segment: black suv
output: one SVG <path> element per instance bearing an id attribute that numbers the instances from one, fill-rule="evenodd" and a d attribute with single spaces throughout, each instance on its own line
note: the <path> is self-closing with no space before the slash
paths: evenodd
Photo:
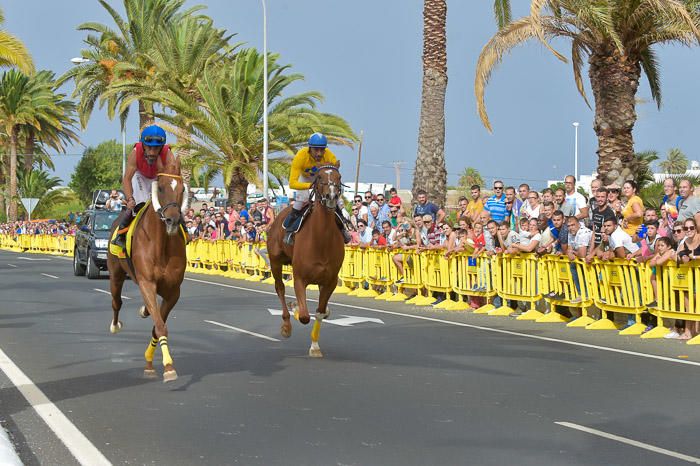
<path id="1" fill-rule="evenodd" d="M 78 276 L 87 275 L 91 279 L 99 278 L 100 270 L 107 270 L 107 255 L 110 238 L 110 232 L 113 222 L 118 216 L 120 212 L 101 209 L 90 209 L 85 212 L 76 232 L 73 263 L 74 275 Z"/>

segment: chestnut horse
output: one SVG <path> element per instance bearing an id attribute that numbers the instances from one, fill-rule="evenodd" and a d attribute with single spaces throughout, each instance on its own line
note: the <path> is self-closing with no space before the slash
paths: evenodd
<path id="1" fill-rule="evenodd" d="M 178 379 L 168 347 L 168 332 L 166 321 L 170 312 L 178 301 L 186 267 L 186 246 L 180 227 L 181 211 L 187 208 L 187 187 L 180 176 L 178 167 L 171 163 L 158 174 L 152 185 L 151 200 L 141 218 L 133 233 L 131 258 L 133 270 L 126 260 L 108 253 L 113 316 L 109 331 L 116 333 L 122 329 L 122 323 L 118 318 L 122 303 L 121 292 L 127 273 L 138 284 L 144 304 L 139 310 L 140 317 L 146 318 L 150 315 L 153 321 L 152 336 L 145 353 L 146 366 L 143 373 L 147 377 L 157 377 L 153 365 L 153 359 L 156 348 L 160 345 L 163 361 L 165 382 Z M 159 305 L 158 296 L 162 298 Z M 114 225 L 118 225 L 118 218 Z"/>
<path id="2" fill-rule="evenodd" d="M 341 177 L 337 167 L 330 165 L 320 167 L 312 184 L 311 206 L 303 225 L 296 235 L 293 246 L 285 244 L 283 240 L 285 233 L 283 222 L 290 211 L 290 207 L 281 212 L 269 229 L 267 244 L 272 274 L 275 281 L 275 288 L 283 309 L 281 335 L 288 338 L 291 334 L 291 325 L 289 309 L 285 299 L 285 287 L 282 278 L 282 267 L 291 263 L 293 271 L 294 289 L 297 300 L 295 316 L 303 325 L 311 321 L 306 301 L 306 287 L 310 284 L 317 284 L 319 288 L 319 301 L 315 317 L 315 321 L 311 336 L 312 341 L 309 355 L 313 357 L 323 357 L 318 344 L 321 321 L 329 315 L 327 304 L 338 282 L 338 274 L 344 259 L 344 238 L 336 223 L 335 211 L 338 200 L 342 193 Z"/>

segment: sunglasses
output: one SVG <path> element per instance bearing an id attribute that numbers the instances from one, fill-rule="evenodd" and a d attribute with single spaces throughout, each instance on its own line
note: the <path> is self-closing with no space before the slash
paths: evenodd
<path id="1" fill-rule="evenodd" d="M 372 196 L 365 196 L 365 199 L 371 199 Z"/>
<path id="2" fill-rule="evenodd" d="M 681 229 L 674 229 L 673 232 L 677 234 L 683 233 L 682 232 L 683 230 Z"/>
<path id="3" fill-rule="evenodd" d="M 427 223 L 433 223 L 433 221 L 431 220 L 425 220 L 422 222 Z"/>
<path id="4" fill-rule="evenodd" d="M 695 229 L 695 227 L 693 226 L 689 226 L 687 227 L 683 227 L 683 231 L 694 231 Z"/>
<path id="5" fill-rule="evenodd" d="M 492 189 L 497 190 L 501 190 L 504 188 L 501 186 L 494 186 L 494 188 Z"/>
<path id="6" fill-rule="evenodd" d="M 144 138 L 144 142 L 149 143 L 157 143 L 161 145 L 165 144 L 165 138 L 161 136 L 148 136 Z"/>

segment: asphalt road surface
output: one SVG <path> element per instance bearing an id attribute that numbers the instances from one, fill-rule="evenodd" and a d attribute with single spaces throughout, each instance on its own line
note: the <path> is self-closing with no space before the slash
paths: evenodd
<path id="1" fill-rule="evenodd" d="M 700 463 L 700 349 L 674 341 L 649 341 L 551 324 L 540 324 L 336 295 L 332 300 L 330 321 L 323 322 L 320 341 L 324 359 L 308 358 L 311 327 L 294 322 L 292 338 L 284 341 L 279 334 L 279 303 L 271 286 L 188 273 L 179 302 L 169 320 L 170 348 L 180 378 L 168 384 L 142 378 L 143 353 L 150 336 L 151 321 L 136 316 L 140 298 L 135 284 L 126 282 L 122 332 L 112 336 L 108 330 L 111 312 L 108 281 L 74 277 L 69 258 L 0 252 L 0 416 L 25 464 L 312 465 L 674 465 Z M 160 352 L 156 354 L 156 366 L 161 373 Z"/>

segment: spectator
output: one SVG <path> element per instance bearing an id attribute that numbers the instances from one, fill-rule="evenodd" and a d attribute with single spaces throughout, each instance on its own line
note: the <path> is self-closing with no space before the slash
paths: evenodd
<path id="1" fill-rule="evenodd" d="M 590 196 L 588 201 L 589 213 L 588 222 L 589 222 L 587 226 L 590 226 L 592 212 L 597 206 L 597 202 L 595 197 L 598 189 L 602 187 L 602 181 L 599 179 L 595 179 L 591 181 L 590 192 Z"/>
<path id="2" fill-rule="evenodd" d="M 601 257 L 604 260 L 610 260 L 614 258 L 626 258 L 628 254 L 633 254 L 640 248 L 632 240 L 631 236 L 624 231 L 618 224 L 617 218 L 609 218 L 604 221 L 602 239 L 601 245 L 607 245 L 607 250 L 602 252 Z"/>
<path id="3" fill-rule="evenodd" d="M 401 207 L 402 203 L 401 198 L 398 196 L 396 188 L 392 187 L 389 191 L 390 196 L 389 205 L 391 206 L 395 206 L 399 208 Z"/>
<path id="4" fill-rule="evenodd" d="M 428 213 L 422 216 L 423 223 L 423 227 L 420 232 L 416 242 L 420 248 L 428 248 L 437 244 L 438 244 L 440 232 L 437 228 L 437 224 Z M 420 242 L 417 241 L 420 237 Z"/>
<path id="5" fill-rule="evenodd" d="M 354 198 L 353 206 L 358 208 L 358 219 L 361 219 L 368 223 L 368 218 L 369 210 L 367 206 L 363 202 L 361 196 L 357 195 Z"/>
<path id="6" fill-rule="evenodd" d="M 608 191 L 608 204 L 615 213 L 618 218 L 621 218 L 622 214 L 623 204 L 620 198 L 620 188 L 615 182 L 607 187 Z"/>
<path id="7" fill-rule="evenodd" d="M 668 261 L 676 259 L 672 239 L 663 236 L 658 238 L 653 256 L 649 259 L 649 264 L 651 268 L 651 275 L 650 279 L 654 297 L 654 301 L 647 306 L 650 308 L 658 307 L 657 279 L 656 281 L 657 267 L 661 266 L 667 263 Z M 678 332 L 676 331 L 675 337 L 679 336 Z"/>
<path id="8" fill-rule="evenodd" d="M 498 230 L 498 223 L 492 219 L 487 222 L 487 227 L 484 233 L 485 239 L 485 250 L 489 255 L 495 253 L 496 249 Z"/>
<path id="9" fill-rule="evenodd" d="M 389 221 L 392 226 L 392 227 L 396 228 L 399 224 L 399 216 L 400 206 L 391 204 L 390 207 Z"/>
<path id="10" fill-rule="evenodd" d="M 484 251 L 486 244 L 484 233 L 483 225 L 479 220 L 473 224 L 472 234 L 470 239 L 473 245 L 474 249 L 471 257 L 476 257 Z"/>
<path id="11" fill-rule="evenodd" d="M 631 236 L 635 235 L 642 224 L 644 211 L 643 201 L 637 195 L 637 185 L 635 181 L 631 180 L 627 180 L 623 185 L 624 194 L 627 200 L 626 205 L 622 212 L 623 219 L 622 226 L 625 232 Z"/>
<path id="12" fill-rule="evenodd" d="M 518 234 L 510 228 L 510 224 L 505 221 L 498 225 L 497 229 L 496 244 L 496 253 L 500 253 L 504 252 L 514 244 L 519 242 Z"/>
<path id="13" fill-rule="evenodd" d="M 679 245 L 677 252 L 677 256 L 680 263 L 687 263 L 700 258 L 700 236 L 697 232 L 697 228 L 698 224 L 692 216 L 683 220 L 683 229 L 685 236 L 685 241 Z"/>
<path id="14" fill-rule="evenodd" d="M 464 196 L 460 196 L 458 200 L 458 204 L 457 208 L 456 215 L 457 218 L 468 215 L 467 207 L 469 202 L 467 198 Z"/>
<path id="15" fill-rule="evenodd" d="M 682 245 L 686 238 L 683 229 L 683 223 L 679 221 L 675 221 L 673 225 L 672 230 L 673 241 L 677 249 Z"/>
<path id="16" fill-rule="evenodd" d="M 519 186 L 518 191 L 519 197 L 521 202 L 524 204 L 527 202 L 529 191 L 530 193 L 530 188 L 528 184 L 524 183 Z"/>
<path id="17" fill-rule="evenodd" d="M 521 200 L 516 197 L 515 188 L 511 186 L 505 188 L 505 193 L 506 199 L 505 203 L 506 209 L 506 214 L 503 221 L 508 221 L 512 230 L 519 230 L 518 220 L 521 214 L 521 211 L 524 204 Z"/>
<path id="18" fill-rule="evenodd" d="M 239 200 L 236 204 L 236 209 L 240 218 L 241 222 L 247 222 L 251 219 L 248 212 L 245 208 L 245 204 L 243 201 Z M 203 205 L 206 206 L 206 204 Z"/>
<path id="19" fill-rule="evenodd" d="M 385 221 L 389 220 L 390 216 L 390 206 L 386 203 L 384 194 L 378 194 L 376 197 L 376 204 L 378 207 L 378 212 L 376 218 L 378 222 L 378 226 L 381 225 Z"/>
<path id="20" fill-rule="evenodd" d="M 540 213 L 539 195 L 537 191 L 530 191 L 528 194 L 528 202 L 522 207 L 524 217 L 528 218 L 528 220 L 532 219 L 536 219 L 539 217 Z"/>
<path id="21" fill-rule="evenodd" d="M 600 187 L 595 196 L 596 206 L 591 215 L 591 227 L 593 234 L 592 242 L 589 246 L 587 257 L 588 262 L 593 258 L 595 249 L 599 246 L 602 240 L 601 237 L 603 230 L 603 225 L 606 219 L 615 217 L 615 212 L 608 206 L 608 188 Z"/>
<path id="22" fill-rule="evenodd" d="M 491 218 L 498 222 L 502 222 L 505 218 L 506 214 L 506 204 L 505 206 L 506 199 L 503 191 L 504 185 L 502 181 L 498 180 L 494 183 L 493 189 L 495 194 L 488 198 L 484 206 L 485 211 L 489 212 Z"/>
<path id="23" fill-rule="evenodd" d="M 376 228 L 372 230 L 372 238 L 370 244 L 370 246 L 375 247 L 386 247 L 387 245 L 387 241 L 378 228 Z"/>
<path id="24" fill-rule="evenodd" d="M 587 253 L 587 248 L 591 241 L 592 235 L 592 231 L 586 227 L 582 225 L 577 217 L 571 216 L 567 218 L 568 234 L 569 234 L 567 255 L 571 261 L 577 258 L 585 258 Z"/>
<path id="25" fill-rule="evenodd" d="M 565 178 L 565 188 L 566 192 L 565 201 L 566 208 L 559 208 L 567 215 L 572 215 L 576 217 L 581 221 L 588 217 L 589 208 L 586 198 L 576 190 L 576 179 L 570 175 Z"/>
<path id="26" fill-rule="evenodd" d="M 535 252 L 540 244 L 541 238 L 541 234 L 539 227 L 538 220 L 533 218 L 528 223 L 528 235 L 526 236 L 520 235 L 520 242 L 512 245 L 506 252 L 508 253 L 531 252 Z"/>
<path id="27" fill-rule="evenodd" d="M 105 204 L 105 209 L 111 211 L 116 212 L 120 212 L 124 206 L 124 202 L 119 194 L 117 190 L 111 190 L 110 196 Z"/>
<path id="28" fill-rule="evenodd" d="M 463 215 L 468 218 L 473 222 L 478 220 L 480 214 L 484 209 L 484 203 L 481 194 L 480 186 L 475 184 L 476 185 L 472 185 L 470 191 L 471 199 L 468 203 L 467 208 L 467 215 Z"/>
<path id="29" fill-rule="evenodd" d="M 259 201 L 258 206 L 258 210 L 262 215 L 262 224 L 265 226 L 271 225 L 274 220 L 275 216 L 274 211 L 269 204 L 268 199 L 264 198 Z"/>
<path id="30" fill-rule="evenodd" d="M 678 217 L 679 205 L 682 198 L 677 194 L 675 180 L 672 178 L 667 178 L 663 183 L 664 196 L 661 202 L 660 209 L 662 216 L 662 221 L 661 226 L 671 227 Z"/>
<path id="31" fill-rule="evenodd" d="M 372 192 L 368 190 L 364 194 L 364 204 L 369 207 L 369 204 L 374 200 L 374 196 Z"/>
<path id="32" fill-rule="evenodd" d="M 700 197 L 694 196 L 692 183 L 687 179 L 682 179 L 679 184 L 679 188 L 681 200 L 679 203 L 678 212 L 678 221 L 685 222 L 686 219 L 690 218 L 694 218 L 696 223 L 700 223 Z"/>
<path id="33" fill-rule="evenodd" d="M 438 207 L 431 202 L 427 202 L 427 193 L 423 190 L 417 190 L 417 204 L 414 209 L 414 215 L 420 215 L 425 216 L 426 214 L 432 217 L 433 222 L 439 223 L 443 221 L 445 214 L 444 210 Z"/>
<path id="34" fill-rule="evenodd" d="M 554 191 L 550 188 L 545 188 L 542 192 L 542 203 L 543 205 L 548 202 L 554 202 Z"/>
<path id="35" fill-rule="evenodd" d="M 358 239 L 360 247 L 365 247 L 371 244 L 372 238 L 372 234 L 367 227 L 367 222 L 361 218 L 357 223 L 358 225 Z"/>
<path id="36" fill-rule="evenodd" d="M 564 206 L 566 195 L 565 191 L 561 188 L 557 188 L 554 192 L 554 202 L 556 210 L 560 210 L 565 211 L 561 208 Z"/>
<path id="37" fill-rule="evenodd" d="M 228 224 L 224 219 L 222 213 L 216 213 L 214 219 L 215 228 L 216 232 L 216 239 L 223 239 L 229 237 L 230 233 L 228 226 Z"/>
<path id="38" fill-rule="evenodd" d="M 379 214 L 379 207 L 376 202 L 371 202 L 369 206 L 369 213 L 367 216 L 367 224 L 369 231 L 373 230 L 381 225 L 381 223 L 378 218 Z"/>
<path id="39" fill-rule="evenodd" d="M 635 239 L 637 239 L 640 244 L 640 249 L 633 254 L 628 255 L 628 259 L 635 259 L 638 261 L 643 262 L 649 260 L 654 255 L 656 242 L 659 238 L 658 231 L 659 222 L 655 220 L 648 220 L 643 223 L 639 230 L 635 235 Z"/>
<path id="40" fill-rule="evenodd" d="M 387 246 L 394 246 L 397 242 L 396 238 L 397 232 L 392 226 L 390 221 L 383 221 L 382 224 L 382 235 L 384 238 Z"/>
<path id="41" fill-rule="evenodd" d="M 446 250 L 446 257 L 448 251 L 453 250 L 457 236 L 451 225 L 444 223 L 441 227 L 441 232 L 438 243 L 440 247 Z"/>
<path id="42" fill-rule="evenodd" d="M 354 230 L 357 230 L 357 222 L 359 219 L 359 208 L 357 204 L 358 203 L 353 203 L 351 210 L 350 221 L 352 226 Z"/>

